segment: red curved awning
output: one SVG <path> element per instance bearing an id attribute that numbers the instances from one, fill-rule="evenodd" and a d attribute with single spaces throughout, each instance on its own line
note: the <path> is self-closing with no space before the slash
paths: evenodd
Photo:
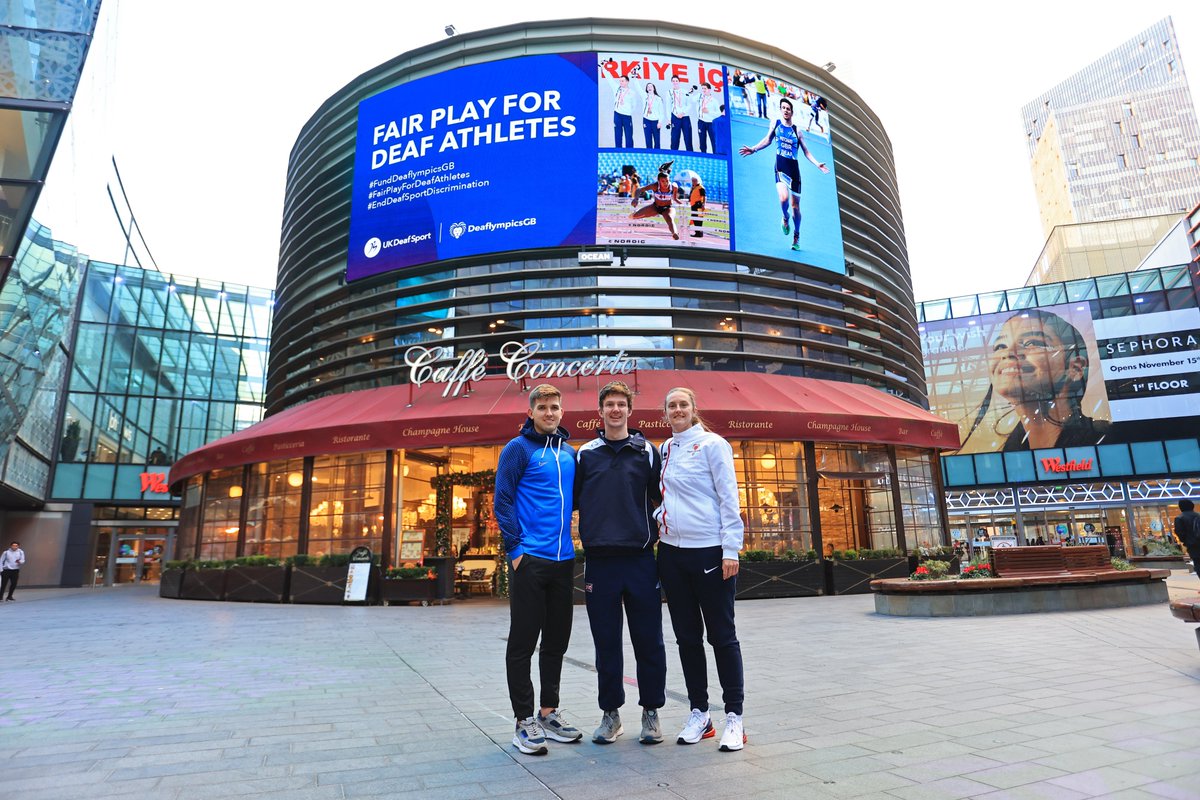
<path id="1" fill-rule="evenodd" d="M 214 469 L 287 458 L 375 450 L 502 444 L 517 433 L 528 408 L 527 391 L 503 375 L 474 381 L 469 394 L 444 398 L 445 384 L 402 385 L 329 396 L 287 409 L 235 434 L 229 435 L 187 454 L 171 467 L 169 481 L 172 487 L 194 475 Z M 698 406 L 710 428 L 730 439 L 842 441 L 907 445 L 935 449 L 958 449 L 958 426 L 887 393 L 863 385 L 797 377 L 740 372 L 642 371 L 620 377 L 637 393 L 631 424 L 657 441 L 670 436 L 660 408 L 669 389 L 684 385 L 695 391 Z M 597 392 L 613 375 L 550 380 L 564 393 L 564 425 L 576 440 L 586 441 L 599 425 Z"/>

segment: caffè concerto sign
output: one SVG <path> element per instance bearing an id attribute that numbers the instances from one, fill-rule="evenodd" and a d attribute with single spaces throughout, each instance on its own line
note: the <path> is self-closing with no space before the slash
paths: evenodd
<path id="1" fill-rule="evenodd" d="M 508 378 L 514 382 L 547 379 L 630 374 L 636 367 L 636 360 L 630 357 L 622 350 L 615 355 L 603 355 L 581 360 L 530 363 L 540 348 L 540 343 L 527 343 L 509 341 L 501 346 L 499 356 Z M 418 345 L 406 349 L 404 359 L 410 370 L 410 382 L 419 387 L 426 383 L 446 385 L 441 397 L 456 397 L 468 382 L 485 378 L 488 374 L 489 356 L 483 348 L 468 350 L 456 358 L 453 347 L 446 346 L 427 347 Z"/>

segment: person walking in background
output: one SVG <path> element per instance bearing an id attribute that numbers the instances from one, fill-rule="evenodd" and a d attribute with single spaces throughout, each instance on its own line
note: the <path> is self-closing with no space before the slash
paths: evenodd
<path id="1" fill-rule="evenodd" d="M 1186 549 L 1193 566 L 1193 571 L 1200 576 L 1200 515 L 1194 511 L 1194 503 L 1189 499 L 1179 500 L 1178 506 L 1181 512 L 1174 520 L 1174 530 L 1175 536 Z"/>
<path id="2" fill-rule="evenodd" d="M 580 742 L 582 733 L 566 721 L 558 707 L 562 662 L 569 643 L 573 614 L 574 551 L 571 534 L 575 464 L 574 451 L 566 442 L 570 434 L 559 425 L 563 412 L 560 391 L 550 384 L 540 384 L 530 392 L 528 416 L 519 435 L 508 443 L 499 456 L 496 473 L 494 511 L 511 565 L 510 590 L 510 625 L 506 656 L 507 683 L 516 724 L 513 746 L 522 753 L 539 755 L 547 753 L 546 737 L 559 742 Z M 540 709 L 534 714 L 534 690 L 530 674 L 532 655 L 541 637 L 539 668 L 541 683 Z"/>
<path id="3" fill-rule="evenodd" d="M 20 568 L 25 562 L 25 555 L 18 541 L 13 541 L 8 549 L 0 554 L 0 596 L 4 597 L 5 601 L 14 601 L 13 594 L 18 583 Z"/>
<path id="4" fill-rule="evenodd" d="M 725 728 L 718 747 L 722 751 L 742 750 L 746 740 L 743 724 L 744 682 L 742 656 L 733 618 L 739 560 L 745 529 L 740 514 L 737 479 L 731 446 L 726 440 L 707 429 L 700 417 L 693 391 L 678 387 L 667 394 L 663 410 L 674 435 L 662 445 L 661 505 L 656 515 L 660 531 L 658 554 L 659 575 L 664 589 L 679 650 L 691 712 L 676 741 L 680 744 L 693 744 L 716 735 L 709 713 L 707 666 L 704 647 L 705 632 L 713 649 L 726 713 Z"/>
<path id="5" fill-rule="evenodd" d="M 666 659 L 662 628 L 662 606 L 654 549 L 659 535 L 653 513 L 659 501 L 660 453 L 641 432 L 628 427 L 634 396 L 627 383 L 612 380 L 599 391 L 599 410 L 603 427 L 596 438 L 578 448 L 574 494 L 579 512 L 579 535 L 586 555 L 585 580 L 586 607 L 595 647 L 599 707 L 604 714 L 592 740 L 600 744 L 613 743 L 623 732 L 619 711 L 625 701 L 622 629 L 622 607 L 627 620 L 636 662 L 638 701 L 642 707 L 640 743 L 657 745 L 663 738 L 658 711 L 665 703 Z"/>

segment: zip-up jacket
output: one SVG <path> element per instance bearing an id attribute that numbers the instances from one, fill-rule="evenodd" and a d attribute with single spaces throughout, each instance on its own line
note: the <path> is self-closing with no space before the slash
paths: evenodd
<path id="1" fill-rule="evenodd" d="M 639 431 L 631 429 L 629 437 L 618 444 L 608 441 L 601 430 L 597 438 L 581 446 L 578 451 L 575 478 L 575 504 L 580 511 L 579 531 L 582 544 L 588 555 L 604 555 L 650 549 L 659 537 L 653 513 L 661 497 L 659 483 L 661 468 L 661 457 L 656 447 Z"/>
<path id="2" fill-rule="evenodd" d="M 656 513 L 662 542 L 681 548 L 696 548 L 721 546 L 723 559 L 736 559 L 743 545 L 744 524 L 741 518 L 737 482 L 731 445 L 721 437 L 696 424 L 684 432 L 676 434 L 661 445 L 662 464 L 661 481 L 662 504 Z"/>
<path id="3" fill-rule="evenodd" d="M 574 558 L 571 528 L 575 466 L 574 450 L 564 442 L 570 434 L 561 427 L 549 436 L 538 433 L 531 418 L 527 418 L 520 434 L 503 448 L 498 461 L 495 487 L 494 512 L 501 531 L 507 555 L 512 560 L 525 554 L 554 561 L 566 561 Z"/>

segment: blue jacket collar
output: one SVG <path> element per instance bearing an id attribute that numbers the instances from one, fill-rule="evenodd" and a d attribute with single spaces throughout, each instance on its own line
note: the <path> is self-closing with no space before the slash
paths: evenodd
<path id="1" fill-rule="evenodd" d="M 539 444 L 553 443 L 551 440 L 557 440 L 561 443 L 566 441 L 570 436 L 569 432 L 564 428 L 559 426 L 556 432 L 548 436 L 537 431 L 532 418 L 527 416 L 522 426 L 521 433 L 524 436 Z"/>

